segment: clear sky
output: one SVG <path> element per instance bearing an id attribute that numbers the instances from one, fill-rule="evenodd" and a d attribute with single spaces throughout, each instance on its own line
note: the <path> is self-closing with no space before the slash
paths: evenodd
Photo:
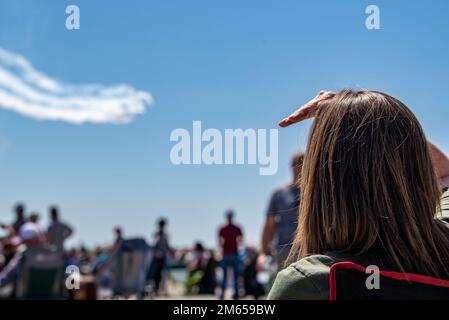
<path id="1" fill-rule="evenodd" d="M 75 124 L 61 121 L 39 120 L 0 108 L 0 221 L 12 221 L 12 205 L 19 201 L 25 202 L 29 210 L 39 211 L 47 224 L 47 206 L 56 203 L 62 210 L 63 218 L 75 227 L 76 233 L 70 243 L 103 244 L 111 240 L 113 225 L 123 225 L 126 235 L 149 235 L 153 232 L 155 219 L 162 215 L 168 217 L 171 237 L 175 244 L 186 245 L 198 239 L 215 246 L 215 232 L 226 208 L 234 208 L 249 242 L 258 243 L 269 195 L 278 186 L 289 181 L 288 159 L 295 150 L 304 149 L 310 122 L 279 131 L 279 172 L 272 176 L 260 176 L 256 166 L 174 166 L 170 161 L 170 132 L 177 128 L 191 128 L 193 120 L 201 120 L 205 128 L 276 128 L 277 121 L 322 89 L 337 90 L 348 87 L 377 89 L 398 97 L 415 111 L 430 139 L 449 152 L 449 103 L 446 96 L 449 91 L 449 1 L 358 1 L 354 0 L 336 1 L 258 1 L 155 0 L 105 1 L 0 0 L 0 47 L 25 57 L 34 67 L 50 77 L 72 84 L 99 83 L 104 85 L 127 84 L 133 88 L 151 93 L 156 103 L 126 124 L 96 123 Z M 65 27 L 65 7 L 70 4 L 78 5 L 81 12 L 81 30 L 68 31 Z M 380 7 L 381 30 L 365 29 L 365 9 L 370 3 Z"/>

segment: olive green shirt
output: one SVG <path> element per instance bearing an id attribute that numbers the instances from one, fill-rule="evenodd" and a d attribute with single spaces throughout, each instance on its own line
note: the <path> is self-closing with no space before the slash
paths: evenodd
<path id="1" fill-rule="evenodd" d="M 292 264 L 280 272 L 278 274 L 268 296 L 268 300 L 329 300 L 329 274 L 331 265 L 336 262 L 344 260 L 342 257 L 338 257 L 331 255 L 313 255 L 304 258 Z M 438 218 L 445 218 L 449 217 L 449 190 L 445 191 L 442 197 L 440 212 L 436 213 Z M 359 259 L 365 259 L 369 260 L 369 257 L 359 257 Z"/>
<path id="2" fill-rule="evenodd" d="M 269 293 L 268 298 L 270 300 L 325 300 L 329 299 L 329 274 L 330 266 L 336 261 L 332 258 L 324 255 L 314 255 L 301 259 L 301 260 L 290 265 L 290 266 L 278 273 L 275 281 Z"/>

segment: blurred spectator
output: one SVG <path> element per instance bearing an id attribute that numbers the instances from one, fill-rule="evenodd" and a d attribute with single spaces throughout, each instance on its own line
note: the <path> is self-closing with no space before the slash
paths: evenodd
<path id="1" fill-rule="evenodd" d="M 80 261 L 78 252 L 76 248 L 72 248 L 68 251 L 66 259 L 66 266 L 71 265 L 79 266 Z"/>
<path id="2" fill-rule="evenodd" d="M 6 266 L 7 266 L 17 252 L 17 249 L 21 242 L 20 238 L 18 236 L 15 236 L 5 239 L 3 243 L 2 254 L 3 259 L 2 260 L 2 265 L 0 268 L 0 272 Z"/>
<path id="3" fill-rule="evenodd" d="M 256 249 L 251 247 L 247 247 L 245 251 L 246 255 L 244 261 L 244 268 L 242 274 L 243 281 L 244 285 L 245 295 L 252 295 L 256 299 L 257 299 L 265 294 L 265 289 L 263 285 L 259 281 L 257 277 L 259 272 L 258 257 L 258 253 Z"/>
<path id="4" fill-rule="evenodd" d="M 39 241 L 42 242 L 45 240 L 45 232 L 43 227 L 38 223 L 39 219 L 39 214 L 35 212 L 33 212 L 30 216 L 27 222 L 26 222 L 20 227 L 19 231 L 19 235 L 22 240 L 26 239 L 35 238 L 39 238 Z"/>
<path id="5" fill-rule="evenodd" d="M 71 236 L 74 230 L 65 223 L 60 220 L 58 207 L 52 206 L 50 209 L 50 214 L 51 222 L 48 228 L 48 240 L 50 244 L 54 246 L 58 252 L 64 252 L 64 242 L 67 238 Z"/>
<path id="6" fill-rule="evenodd" d="M 81 266 L 88 266 L 91 262 L 92 258 L 90 252 L 89 254 L 89 250 L 83 245 L 82 244 L 79 250 L 79 262 Z"/>
<path id="7" fill-rule="evenodd" d="M 272 254 L 277 265 L 278 270 L 282 269 L 291 247 L 298 224 L 298 215 L 300 200 L 300 191 L 298 185 L 301 175 L 302 166 L 304 157 L 304 153 L 298 153 L 293 154 L 291 162 L 291 167 L 293 176 L 293 180 L 287 185 L 276 190 L 273 194 L 269 203 L 265 224 L 262 237 L 262 253 L 267 255 Z"/>
<path id="8" fill-rule="evenodd" d="M 24 224 L 20 229 L 20 236 L 23 246 L 18 247 L 18 243 L 11 243 L 12 246 L 11 251 L 12 256 L 10 258 L 8 264 L 4 267 L 0 273 L 0 288 L 6 285 L 15 283 L 19 275 L 22 264 L 23 258 L 26 250 L 30 250 L 31 248 L 39 246 L 44 243 L 43 231 L 37 223 L 37 214 L 32 214 L 30 217 L 30 221 Z"/>
<path id="9" fill-rule="evenodd" d="M 201 242 L 197 242 L 194 247 L 192 254 L 192 258 L 188 265 L 188 278 L 186 288 L 187 286 L 187 294 L 195 293 L 200 294 L 213 294 L 215 289 L 216 284 L 215 273 L 215 265 L 212 258 L 211 253 L 206 250 L 205 249 Z"/>
<path id="10" fill-rule="evenodd" d="M 167 222 L 165 218 L 160 218 L 157 223 L 158 227 L 158 231 L 154 234 L 153 249 L 153 258 L 150 267 L 149 274 L 149 278 L 153 283 L 154 288 L 153 293 L 156 295 L 158 295 L 165 272 L 167 265 L 167 261 L 168 255 L 171 250 L 169 242 L 169 238 L 165 230 Z"/>
<path id="11" fill-rule="evenodd" d="M 219 229 L 219 242 L 222 249 L 222 255 L 223 255 L 221 264 L 223 271 L 220 299 L 224 299 L 228 278 L 228 270 L 231 266 L 233 270 L 234 293 L 233 298 L 238 300 L 239 294 L 239 267 L 238 248 L 243 239 L 243 234 L 240 227 L 233 223 L 234 212 L 231 210 L 227 210 L 226 215 L 227 223 Z"/>
<path id="12" fill-rule="evenodd" d="M 122 227 L 117 225 L 117 227 L 116 225 L 113 230 L 114 232 L 115 238 L 114 242 L 116 246 L 122 239 L 123 241 L 123 231 Z"/>
<path id="13" fill-rule="evenodd" d="M 20 229 L 22 226 L 26 221 L 25 214 L 25 205 L 21 203 L 18 203 L 15 207 L 14 209 L 15 213 L 15 220 L 12 225 L 12 227 L 16 235 L 18 234 Z"/>

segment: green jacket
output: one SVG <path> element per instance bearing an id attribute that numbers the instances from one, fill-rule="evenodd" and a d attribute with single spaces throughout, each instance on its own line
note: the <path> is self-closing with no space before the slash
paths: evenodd
<path id="1" fill-rule="evenodd" d="M 324 255 L 313 255 L 302 259 L 292 264 L 285 269 L 279 272 L 268 296 L 269 300 L 329 300 L 329 276 L 330 266 L 336 262 L 341 261 L 351 261 L 364 265 L 372 264 L 372 260 L 370 256 L 364 257 L 344 257 L 332 254 Z M 449 217 L 449 189 L 442 195 L 441 209 L 437 216 L 439 218 L 445 218 Z"/>
<path id="2" fill-rule="evenodd" d="M 312 255 L 292 264 L 285 269 L 279 272 L 268 296 L 268 300 L 306 300 L 310 299 L 317 300 L 325 300 L 329 299 L 329 274 L 330 266 L 336 261 L 329 256 L 323 255 Z"/>

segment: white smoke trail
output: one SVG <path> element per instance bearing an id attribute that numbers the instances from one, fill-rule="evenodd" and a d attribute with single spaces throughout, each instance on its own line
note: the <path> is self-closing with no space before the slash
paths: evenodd
<path id="1" fill-rule="evenodd" d="M 22 56 L 15 54 L 0 47 L 0 108 L 14 111 L 25 116 L 41 120 L 58 120 L 76 124 L 89 123 L 111 123 L 118 124 L 129 123 L 137 116 L 144 113 L 147 107 L 153 104 L 154 100 L 150 93 L 143 91 L 139 91 L 127 85 L 105 86 L 88 84 L 70 85 L 51 78 L 36 70 L 31 63 Z"/>

